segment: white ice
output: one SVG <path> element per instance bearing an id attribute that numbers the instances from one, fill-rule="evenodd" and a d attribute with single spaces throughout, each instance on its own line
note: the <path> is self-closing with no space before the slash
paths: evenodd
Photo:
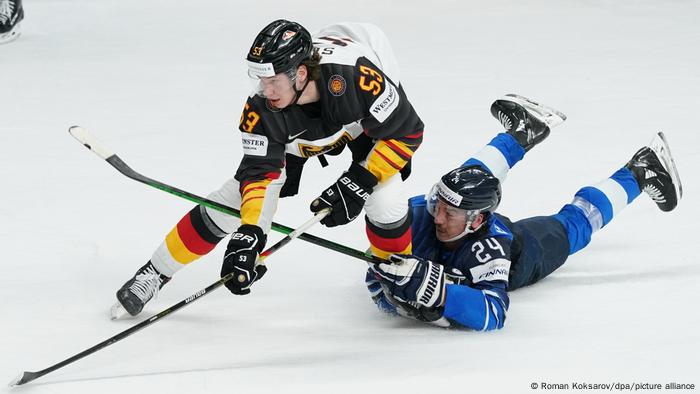
<path id="1" fill-rule="evenodd" d="M 336 21 L 370 21 L 382 27 L 393 43 L 407 93 L 426 125 L 425 141 L 415 157 L 408 195 L 424 192 L 443 173 L 459 164 L 501 129 L 488 112 L 492 100 L 506 93 L 520 93 L 563 110 L 570 118 L 509 174 L 500 211 L 514 219 L 556 212 L 579 188 L 610 176 L 659 130 L 666 133 L 686 191 L 676 211 L 662 214 L 644 194 L 551 277 L 531 287 L 513 292 L 505 329 L 491 333 L 445 330 L 378 313 L 363 285 L 365 264 L 298 239 L 267 260 L 270 271 L 249 296 L 235 297 L 222 289 L 116 344 L 27 385 L 1 392 L 46 393 L 136 393 L 411 392 L 532 393 L 531 383 L 694 383 L 697 389 L 700 346 L 700 267 L 697 256 L 700 80 L 700 2 L 696 1 L 384 1 L 146 1 L 28 0 L 23 36 L 0 48 L 0 267 L 0 380 L 10 381 L 20 370 L 38 371 L 104 340 L 218 280 L 222 246 L 178 274 L 139 319 L 112 322 L 106 317 L 116 290 L 140 266 L 192 204 L 123 177 L 68 136 L 67 129 L 76 123 L 90 130 L 138 171 L 205 196 L 233 175 L 241 156 L 238 121 L 249 87 L 243 58 L 258 30 L 273 19 L 284 17 L 314 28 Z M 275 220 L 293 227 L 309 219 L 308 203 L 349 164 L 345 155 L 323 171 L 315 160 L 306 166 L 301 195 L 281 202 Z M 367 248 L 362 219 L 340 229 L 312 228 L 312 233 L 361 249 Z"/>

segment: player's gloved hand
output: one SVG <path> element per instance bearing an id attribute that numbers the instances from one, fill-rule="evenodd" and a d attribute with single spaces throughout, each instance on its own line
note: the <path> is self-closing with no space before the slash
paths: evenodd
<path id="1" fill-rule="evenodd" d="M 375 272 L 370 268 L 369 268 L 366 275 L 365 282 L 371 297 L 379 309 L 380 311 L 391 314 L 397 314 L 396 306 L 388 299 L 381 284 L 377 278 Z"/>
<path id="2" fill-rule="evenodd" d="M 264 264 L 256 264 L 257 256 L 263 249 L 266 242 L 266 236 L 260 227 L 246 224 L 239 227 L 237 231 L 232 234 L 225 253 L 221 271 L 221 278 L 233 272 L 235 276 L 224 284 L 232 293 L 242 295 L 250 293 L 250 288 L 253 283 L 261 278 L 266 273 L 267 269 Z"/>
<path id="3" fill-rule="evenodd" d="M 320 222 L 328 227 L 332 227 L 346 224 L 355 219 L 361 212 L 369 196 L 378 182 L 375 176 L 365 168 L 358 164 L 353 162 L 349 169 L 332 185 L 328 188 L 317 198 L 311 203 L 310 210 L 315 213 L 327 208 L 331 208 L 331 212 Z"/>
<path id="4" fill-rule="evenodd" d="M 465 277 L 459 270 L 452 268 L 447 270 L 444 266 L 416 256 L 406 255 L 391 255 L 389 259 L 391 264 L 383 263 L 371 266 L 381 284 L 390 297 L 401 303 L 417 308 L 422 307 L 433 309 L 443 306 L 445 301 L 445 289 L 446 283 L 458 282 Z"/>
<path id="5" fill-rule="evenodd" d="M 421 306 L 414 302 L 409 303 L 400 301 L 390 295 L 389 290 L 385 284 L 383 284 L 377 279 L 378 275 L 370 268 L 367 272 L 365 282 L 372 299 L 379 310 L 391 315 L 398 315 L 417 320 L 430 323 L 438 321 L 442 316 L 442 311 L 437 310 L 441 308 L 426 308 Z"/>

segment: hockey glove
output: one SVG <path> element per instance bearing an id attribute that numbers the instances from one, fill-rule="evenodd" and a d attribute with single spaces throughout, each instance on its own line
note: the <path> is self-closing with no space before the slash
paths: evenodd
<path id="1" fill-rule="evenodd" d="M 320 222 L 328 227 L 332 227 L 346 224 L 355 219 L 361 212 L 369 196 L 378 182 L 375 176 L 366 169 L 357 163 L 353 162 L 349 169 L 333 185 L 328 188 L 317 198 L 311 203 L 310 210 L 315 213 L 327 208 L 331 208 L 331 212 Z"/>
<path id="2" fill-rule="evenodd" d="M 236 232 L 232 234 L 225 255 L 222 266 L 221 273 L 221 278 L 233 272 L 235 276 L 224 284 L 232 293 L 242 295 L 250 293 L 250 288 L 253 283 L 261 278 L 266 273 L 267 269 L 264 264 L 256 264 L 257 256 L 263 249 L 266 242 L 266 237 L 261 228 L 255 225 L 241 225 Z"/>
<path id="3" fill-rule="evenodd" d="M 411 305 L 417 308 L 421 306 L 427 308 L 437 308 L 444 305 L 445 291 L 446 284 L 464 277 L 459 270 L 451 269 L 446 270 L 444 266 L 416 256 L 406 255 L 392 255 L 388 258 L 392 264 L 378 264 L 371 267 L 377 275 L 378 279 L 389 296 L 401 303 Z M 446 281 L 446 274 L 453 278 Z"/>
<path id="4" fill-rule="evenodd" d="M 438 321 L 442 318 L 442 311 L 438 308 L 426 308 L 421 306 L 414 302 L 408 303 L 402 302 L 391 296 L 386 284 L 380 283 L 378 276 L 370 267 L 367 272 L 365 282 L 372 299 L 380 311 L 392 315 L 399 315 L 405 317 L 410 318 L 424 322 L 434 323 Z"/>
<path id="5" fill-rule="evenodd" d="M 366 275 L 365 282 L 371 297 L 380 311 L 390 314 L 397 314 L 396 305 L 395 307 L 385 294 L 383 287 L 377 278 L 377 276 L 373 270 L 369 268 Z"/>

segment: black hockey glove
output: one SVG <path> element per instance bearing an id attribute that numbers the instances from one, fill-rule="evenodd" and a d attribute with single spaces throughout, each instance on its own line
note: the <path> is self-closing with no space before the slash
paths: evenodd
<path id="1" fill-rule="evenodd" d="M 233 278 L 225 282 L 225 286 L 234 294 L 244 295 L 250 293 L 250 288 L 253 283 L 261 278 L 267 270 L 266 266 L 262 264 L 255 265 L 258 255 L 263 249 L 266 242 L 266 237 L 261 228 L 255 225 L 241 225 L 236 232 L 232 234 L 226 250 L 222 266 L 221 273 L 222 278 L 231 273 L 235 274 Z"/>
<path id="2" fill-rule="evenodd" d="M 320 222 L 328 227 L 332 227 L 346 224 L 355 219 L 361 212 L 369 196 L 378 182 L 375 176 L 366 169 L 357 163 L 353 162 L 349 169 L 336 182 L 328 188 L 317 198 L 311 203 L 310 210 L 315 213 L 327 208 L 331 208 L 331 212 Z"/>
<path id="3" fill-rule="evenodd" d="M 388 258 L 392 264 L 379 264 L 371 266 L 386 293 L 401 304 L 418 309 L 426 308 L 433 309 L 444 306 L 445 290 L 446 283 L 458 282 L 465 277 L 458 269 L 447 269 L 442 265 L 412 255 L 392 255 Z"/>

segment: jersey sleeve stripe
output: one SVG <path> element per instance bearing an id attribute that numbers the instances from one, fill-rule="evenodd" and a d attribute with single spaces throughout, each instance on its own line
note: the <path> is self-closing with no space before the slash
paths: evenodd
<path id="1" fill-rule="evenodd" d="M 265 197 L 263 196 L 254 196 L 256 197 L 252 197 L 248 198 L 242 202 L 242 206 L 246 205 L 249 202 L 253 200 L 259 199 L 263 199 Z"/>
<path id="2" fill-rule="evenodd" d="M 401 138 L 419 139 L 422 139 L 423 133 L 423 131 L 421 131 L 416 133 L 407 135 Z"/>
<path id="3" fill-rule="evenodd" d="M 385 141 L 381 141 L 391 148 L 393 151 L 406 160 L 409 160 L 412 156 L 414 152 L 406 144 L 399 141 L 393 140 L 387 140 Z"/>
<path id="4" fill-rule="evenodd" d="M 241 195 L 246 197 L 241 204 L 241 224 L 252 224 L 257 225 L 261 213 L 263 208 L 264 201 L 268 186 L 273 181 L 270 179 L 266 179 L 264 180 L 247 183 L 243 188 Z"/>
<path id="5" fill-rule="evenodd" d="M 399 171 L 403 166 L 397 163 L 397 162 L 405 165 L 405 161 L 401 163 L 402 159 L 397 155 L 393 154 L 392 155 L 393 151 L 389 152 L 385 150 L 376 149 L 374 153 L 378 155 L 392 167 Z M 396 156 L 391 158 L 388 156 Z"/>
<path id="6" fill-rule="evenodd" d="M 397 173 L 398 173 L 401 167 L 400 167 L 394 163 L 390 163 L 382 156 L 376 152 L 373 151 L 370 155 L 368 160 L 367 167 L 368 171 L 374 175 L 377 179 L 380 184 L 385 181 Z"/>
<path id="7" fill-rule="evenodd" d="M 241 196 L 245 198 L 248 193 L 255 190 L 265 190 L 266 188 L 266 186 L 258 186 L 256 187 L 246 188 Z"/>

